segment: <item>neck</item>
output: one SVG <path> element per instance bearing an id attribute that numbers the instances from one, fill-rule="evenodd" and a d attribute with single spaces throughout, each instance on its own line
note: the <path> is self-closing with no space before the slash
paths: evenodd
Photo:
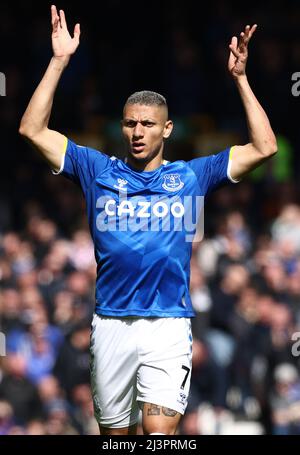
<path id="1" fill-rule="evenodd" d="M 154 158 L 150 161 L 149 162 L 133 159 L 135 158 L 130 155 L 129 155 L 125 158 L 125 162 L 130 166 L 140 171 L 152 171 L 158 168 L 163 164 L 166 164 L 167 162 L 168 161 L 164 160 L 162 156 L 158 156 Z"/>

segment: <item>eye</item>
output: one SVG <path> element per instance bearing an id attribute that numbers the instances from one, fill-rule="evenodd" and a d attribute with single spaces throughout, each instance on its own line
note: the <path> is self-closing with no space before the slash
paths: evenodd
<path id="1" fill-rule="evenodd" d="M 135 121 L 131 120 L 124 120 L 123 124 L 125 127 L 129 127 L 130 128 L 135 127 L 136 123 Z"/>
<path id="2" fill-rule="evenodd" d="M 142 122 L 141 122 L 143 126 L 150 127 L 154 126 L 154 122 L 148 121 L 144 121 Z"/>

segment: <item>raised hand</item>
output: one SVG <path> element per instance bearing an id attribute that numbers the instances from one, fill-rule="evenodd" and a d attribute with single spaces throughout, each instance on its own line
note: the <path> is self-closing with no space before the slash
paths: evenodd
<path id="1" fill-rule="evenodd" d="M 249 24 L 245 27 L 245 31 L 240 33 L 239 42 L 236 36 L 233 37 L 229 46 L 230 50 L 230 54 L 228 62 L 228 69 L 232 76 L 236 78 L 240 76 L 245 75 L 246 66 L 248 55 L 248 44 L 256 29 L 258 25 L 254 24 L 251 28 Z"/>
<path id="2" fill-rule="evenodd" d="M 77 23 L 74 28 L 74 34 L 73 39 L 70 35 L 67 26 L 64 11 L 60 10 L 58 16 L 57 10 L 55 5 L 51 5 L 51 10 L 52 34 L 52 45 L 54 57 L 67 61 L 70 57 L 76 50 L 79 44 L 80 30 L 80 25 Z"/>

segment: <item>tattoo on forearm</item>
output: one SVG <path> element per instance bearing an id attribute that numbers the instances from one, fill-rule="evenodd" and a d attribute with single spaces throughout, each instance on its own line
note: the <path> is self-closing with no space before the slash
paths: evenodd
<path id="1" fill-rule="evenodd" d="M 148 416 L 153 415 L 160 415 L 160 410 L 162 409 L 158 406 L 153 404 L 150 404 L 148 410 L 147 409 L 147 414 Z"/>
<path id="2" fill-rule="evenodd" d="M 177 413 L 178 412 L 174 410 L 166 407 L 162 407 L 162 411 L 165 416 L 171 417 L 175 417 Z"/>

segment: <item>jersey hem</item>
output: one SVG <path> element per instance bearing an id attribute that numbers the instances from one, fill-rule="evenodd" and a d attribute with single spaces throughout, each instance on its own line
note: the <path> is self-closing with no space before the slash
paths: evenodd
<path id="1" fill-rule="evenodd" d="M 155 312 L 151 311 L 147 312 L 143 311 L 140 312 L 136 311 L 118 311 L 120 312 L 97 310 L 96 308 L 95 313 L 100 316 L 117 317 L 143 317 L 141 318 L 148 317 L 161 317 L 165 318 L 180 317 L 186 318 L 195 317 L 195 313 L 191 311 L 187 311 L 183 313 L 181 312 L 176 312 L 172 313 L 168 312 Z"/>

